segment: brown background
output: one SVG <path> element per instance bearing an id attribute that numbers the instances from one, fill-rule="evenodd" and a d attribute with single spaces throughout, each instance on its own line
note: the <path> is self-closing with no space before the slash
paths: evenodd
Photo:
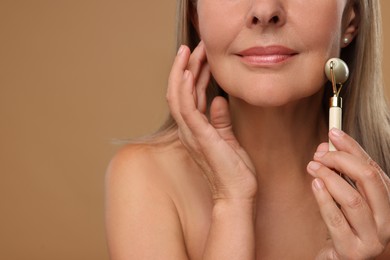
<path id="1" fill-rule="evenodd" d="M 153 130 L 162 122 L 167 112 L 164 96 L 168 74 L 174 53 L 175 1 L 91 0 L 0 0 L 0 195 L 0 259 L 108 259 L 104 236 L 103 215 L 103 184 L 105 170 L 110 158 L 118 147 L 111 144 L 112 139 L 138 136 Z M 385 80 L 390 83 L 390 50 L 385 48 Z M 382 0 L 385 25 L 389 24 L 390 2 Z M 385 43 L 390 41 L 390 27 L 385 29 Z"/>

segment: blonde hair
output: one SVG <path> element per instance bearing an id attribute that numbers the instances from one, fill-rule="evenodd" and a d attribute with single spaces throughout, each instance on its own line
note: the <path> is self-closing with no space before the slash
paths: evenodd
<path id="1" fill-rule="evenodd" d="M 382 65 L 381 61 L 382 53 L 382 31 L 381 24 L 380 5 L 379 1 L 365 0 L 356 0 L 352 3 L 355 7 L 359 17 L 358 33 L 353 42 L 341 51 L 341 58 L 347 62 L 351 72 L 350 78 L 343 88 L 341 95 L 343 98 L 344 108 L 343 127 L 345 131 L 353 137 L 382 168 L 385 172 L 390 173 L 390 163 L 386 161 L 386 157 L 390 152 L 390 145 L 389 117 L 387 104 L 384 95 L 382 76 Z M 196 47 L 199 42 L 198 34 L 191 21 L 191 16 L 195 10 L 196 4 L 196 0 L 177 0 L 177 49 L 183 44 L 188 46 L 192 50 Z M 177 126 L 175 121 L 170 115 L 165 123 L 156 133 L 151 136 L 155 141 L 160 142 L 172 141 L 178 137 L 175 134 Z M 208 107 L 213 98 L 218 95 L 226 95 L 218 85 L 211 79 L 207 91 Z M 325 94 L 323 99 L 324 107 L 328 105 L 329 96 Z"/>
<path id="2" fill-rule="evenodd" d="M 380 6 L 380 1 L 362 0 L 356 0 L 355 3 L 359 17 L 358 33 L 353 43 L 342 51 L 341 58 L 345 60 L 350 68 L 351 74 L 350 79 L 344 89 L 342 95 L 344 103 L 344 114 L 343 123 L 345 131 L 352 136 L 381 167 L 386 173 L 390 173 L 390 164 L 386 158 L 390 151 L 390 144 L 389 117 L 388 108 L 384 93 L 382 73 L 382 32 Z"/>

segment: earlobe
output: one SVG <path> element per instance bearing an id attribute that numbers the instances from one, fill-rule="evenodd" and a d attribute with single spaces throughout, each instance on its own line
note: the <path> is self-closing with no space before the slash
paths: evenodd
<path id="1" fill-rule="evenodd" d="M 344 36 L 342 39 L 341 47 L 343 48 L 348 46 L 350 43 L 351 42 L 353 41 L 354 36 L 351 36 L 347 35 L 349 36 Z"/>
<path id="2" fill-rule="evenodd" d="M 358 14 L 358 10 L 356 5 L 352 4 L 346 8 L 344 18 L 343 29 L 343 34 L 341 38 L 341 46 L 344 47 L 348 46 L 354 39 L 358 32 L 358 29 L 360 18 Z"/>

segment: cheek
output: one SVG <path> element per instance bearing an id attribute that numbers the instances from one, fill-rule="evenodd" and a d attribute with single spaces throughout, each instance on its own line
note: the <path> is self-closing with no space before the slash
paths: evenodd
<path id="1" fill-rule="evenodd" d="M 247 6 L 250 1 L 244 1 L 208 0 L 204 1 L 200 0 L 197 7 L 198 12 L 199 28 L 200 36 L 207 48 L 211 56 L 216 51 L 220 52 L 226 49 L 240 31 L 242 29 L 245 18 L 245 11 L 248 7 Z"/>
<path id="2" fill-rule="evenodd" d="M 309 9 L 294 19 L 296 23 L 295 29 L 297 34 L 302 41 L 304 48 L 313 52 L 319 52 L 328 57 L 338 56 L 340 47 L 341 26 L 342 20 L 343 5 L 338 1 L 327 0 L 322 2 L 321 5 L 313 5 L 313 8 Z M 296 11 L 292 10 L 292 13 L 300 14 L 296 9 Z"/>
<path id="3" fill-rule="evenodd" d="M 248 3 L 251 1 L 243 1 L 209 0 L 200 0 L 197 7 L 198 12 L 199 30 L 201 40 L 204 42 L 208 61 L 212 74 L 221 86 L 225 86 L 225 82 L 224 80 L 229 78 L 230 71 L 234 71 L 234 67 L 229 59 L 229 49 L 231 45 L 242 31 L 245 26 L 245 14 L 248 10 Z"/>

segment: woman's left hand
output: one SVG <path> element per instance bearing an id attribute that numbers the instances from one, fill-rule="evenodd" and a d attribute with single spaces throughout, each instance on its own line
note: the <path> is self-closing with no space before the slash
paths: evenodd
<path id="1" fill-rule="evenodd" d="M 330 139 L 338 151 L 328 152 L 328 143 L 319 144 L 313 160 L 307 165 L 308 172 L 314 177 L 313 184 L 313 191 L 321 212 L 322 217 L 328 229 L 331 239 L 329 244 L 318 254 L 317 259 L 372 259 L 382 254 L 388 245 L 390 238 L 390 179 L 377 164 L 367 154 L 356 141 L 340 130 L 332 129 L 329 134 Z M 338 173 L 343 173 L 355 182 L 357 189 L 355 189 L 342 178 Z"/>

